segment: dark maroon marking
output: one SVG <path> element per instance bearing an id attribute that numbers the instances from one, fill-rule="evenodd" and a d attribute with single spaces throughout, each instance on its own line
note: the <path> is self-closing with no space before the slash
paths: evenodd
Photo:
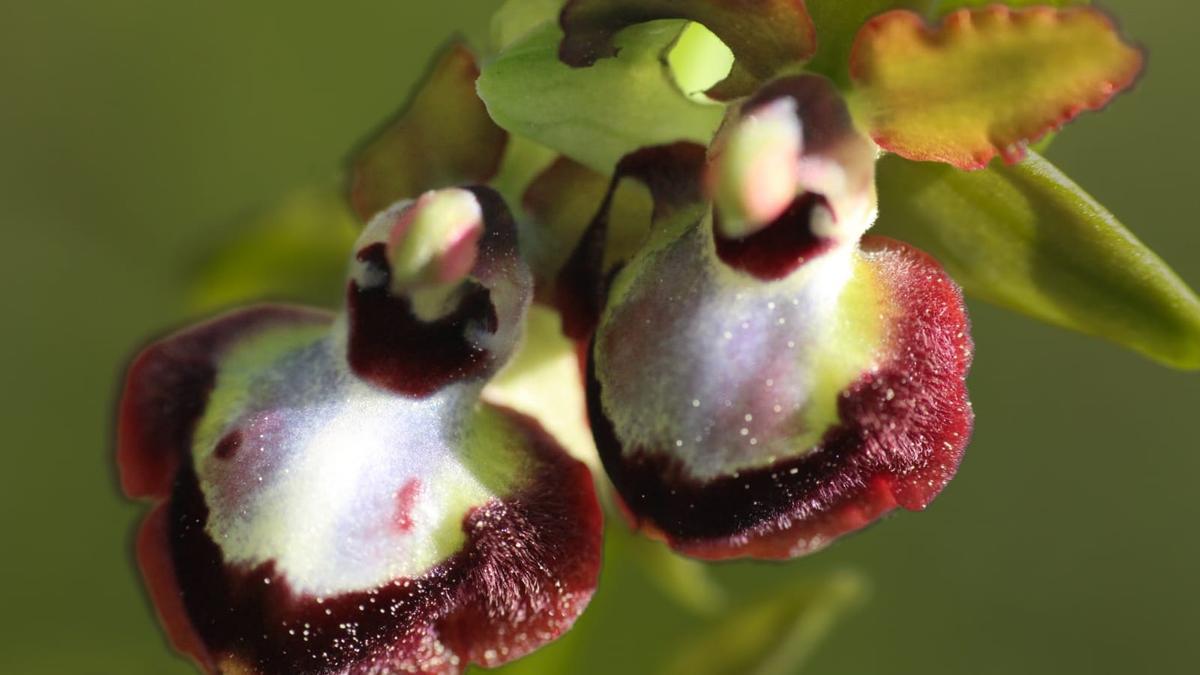
<path id="1" fill-rule="evenodd" d="M 141 352 L 130 365 L 119 405 L 117 459 L 123 491 L 130 497 L 164 497 L 169 491 L 179 457 L 166 449 L 181 447 L 190 442 L 195 422 L 203 411 L 215 379 L 217 359 L 226 348 L 247 334 L 275 325 L 311 325 L 331 321 L 328 313 L 291 306 L 276 305 L 250 307 L 221 316 L 153 343 Z"/>
<path id="2" fill-rule="evenodd" d="M 214 451 L 215 456 L 219 459 L 226 460 L 232 458 L 241 447 L 243 440 L 243 433 L 239 430 L 235 429 L 224 436 L 218 443 Z"/>
<path id="3" fill-rule="evenodd" d="M 641 527 L 661 533 L 676 548 L 694 556 L 717 559 L 738 556 L 786 558 L 796 542 L 819 536 L 828 540 L 865 526 L 898 505 L 911 509 L 923 509 L 946 485 L 955 472 L 970 434 L 973 418 L 964 382 L 971 358 L 971 342 L 960 290 L 931 258 L 911 247 L 876 236 L 863 241 L 867 252 L 889 251 L 879 272 L 901 314 L 889 331 L 890 357 L 876 373 L 865 375 L 840 396 L 838 406 L 841 424 L 829 430 L 815 450 L 800 458 L 704 483 L 688 477 L 669 448 L 634 448 L 629 456 L 622 455 L 622 443 L 601 404 L 601 386 L 595 374 L 594 347 L 588 364 L 587 397 L 589 418 L 603 465 L 627 508 Z"/>
<path id="4" fill-rule="evenodd" d="M 422 321 L 413 313 L 410 299 L 393 295 L 390 290 L 390 273 L 384 245 L 380 242 L 359 252 L 358 259 L 383 271 L 383 284 L 362 289 L 354 280 L 349 283 L 346 303 L 349 320 L 348 362 L 357 375 L 387 389 L 410 396 L 425 396 L 454 381 L 480 375 L 494 365 L 494 356 L 472 343 L 468 336 L 472 327 L 495 333 L 499 321 L 487 289 L 476 283 L 468 283 L 458 307 L 447 316 L 431 322 Z"/>
<path id="5" fill-rule="evenodd" d="M 814 209 L 819 206 L 832 209 L 823 195 L 807 192 L 796 197 L 781 215 L 762 229 L 748 236 L 738 239 L 725 238 L 719 230 L 719 212 L 714 209 L 713 226 L 716 252 L 719 258 L 729 266 L 766 281 L 784 278 L 807 261 L 827 251 L 835 242 L 831 239 L 818 236 L 812 232 L 812 218 Z"/>
<path id="6" fill-rule="evenodd" d="M 633 178 L 643 183 L 650 191 L 654 203 L 652 221 L 657 221 L 686 206 L 702 200 L 700 189 L 706 150 L 698 143 L 682 142 L 642 148 L 623 157 L 618 163 L 600 207 L 558 275 L 554 296 L 554 304 L 560 311 L 564 335 L 572 339 L 583 341 L 589 339 L 595 329 L 606 301 L 609 277 L 603 269 L 612 202 L 620 181 L 625 178 Z"/>
<path id="7" fill-rule="evenodd" d="M 167 542 L 179 594 L 193 630 L 215 660 L 232 655 L 264 675 L 327 672 L 364 673 L 381 664 L 397 671 L 413 665 L 415 672 L 459 673 L 471 662 L 486 663 L 488 651 L 503 655 L 500 660 L 518 658 L 565 631 L 585 606 L 595 588 L 600 563 L 601 517 L 589 472 L 583 464 L 571 458 L 531 419 L 505 409 L 525 434 L 536 463 L 526 484 L 511 496 L 471 511 L 462 521 L 467 540 L 462 550 L 418 578 L 395 580 L 370 592 L 355 592 L 319 599 L 295 594 L 270 562 L 251 569 L 226 566 L 219 548 L 204 531 L 209 512 L 190 463 L 182 463 L 169 506 Z M 422 662 L 431 657 L 429 640 L 439 640 L 463 661 L 458 667 L 422 668 Z M 354 623 L 353 635 L 342 627 Z"/>

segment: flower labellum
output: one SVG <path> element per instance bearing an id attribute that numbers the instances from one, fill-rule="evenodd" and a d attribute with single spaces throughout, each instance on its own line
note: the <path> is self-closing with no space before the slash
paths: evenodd
<path id="1" fill-rule="evenodd" d="M 492 667 L 518 657 L 563 633 L 587 604 L 596 584 L 600 554 L 600 515 L 589 473 L 530 418 L 480 401 L 479 391 L 515 348 L 531 292 L 529 273 L 516 253 L 515 228 L 500 198 L 487 188 L 451 188 L 399 203 L 376 216 L 358 240 L 344 311 L 335 316 L 297 307 L 261 306 L 234 312 L 156 342 L 140 354 L 130 368 L 120 406 L 118 461 L 126 493 L 158 502 L 138 533 L 138 559 L 171 640 L 209 671 L 236 673 L 460 673 L 470 662 Z"/>
<path id="2" fill-rule="evenodd" d="M 970 433 L 972 416 L 963 383 L 972 355 L 960 290 L 931 258 L 897 241 L 862 236 L 874 217 L 873 148 L 855 129 L 843 102 L 824 78 L 800 75 L 770 83 L 729 122 L 710 155 L 707 184 L 716 186 L 716 209 L 700 206 L 658 223 L 652 239 L 615 279 L 594 342 L 589 375 L 589 411 L 602 460 L 634 522 L 679 550 L 703 558 L 742 556 L 788 558 L 816 550 L 840 535 L 861 528 L 896 507 L 923 509 L 952 477 Z M 785 163 L 794 182 L 786 191 L 771 179 L 760 196 L 760 161 L 773 169 Z"/>

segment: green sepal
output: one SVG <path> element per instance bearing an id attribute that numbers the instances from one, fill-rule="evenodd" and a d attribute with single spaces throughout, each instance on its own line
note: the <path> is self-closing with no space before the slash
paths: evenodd
<path id="1" fill-rule="evenodd" d="M 338 186 L 332 182 L 328 185 L 308 187 L 291 192 L 276 205 L 249 219 L 200 259 L 189 290 L 189 305 L 199 311 L 208 311 L 259 300 L 299 301 L 334 308 L 343 300 L 345 270 L 355 241 L 361 229 Z"/>
<path id="2" fill-rule="evenodd" d="M 1183 369 L 1200 369 L 1200 299 L 1166 264 L 1120 224 L 1114 216 L 1046 160 L 1031 152 L 1024 162 L 1010 166 L 995 165 L 982 171 L 964 172 L 942 164 L 909 162 L 891 155 L 881 160 L 878 171 L 881 216 L 875 230 L 913 243 L 936 257 L 969 294 L 1056 325 L 1111 340 L 1167 365 Z"/>
<path id="3" fill-rule="evenodd" d="M 609 174 L 623 156 L 639 148 L 685 140 L 708 144 L 724 116 L 724 106 L 692 100 L 675 85 L 666 56 L 683 27 L 683 22 L 655 22 L 628 27 L 617 36 L 618 56 L 600 60 L 588 68 L 572 68 L 559 61 L 558 46 L 562 31 L 556 26 L 545 26 L 521 40 L 484 66 L 477 88 L 495 122 L 513 134 L 526 136 L 602 173 Z"/>
<path id="4" fill-rule="evenodd" d="M 843 615 L 861 603 L 866 597 L 866 583 L 859 574 L 841 570 L 822 579 L 806 580 L 726 615 L 684 646 L 662 672 L 666 675 L 792 675 L 800 671 L 815 649 Z"/>

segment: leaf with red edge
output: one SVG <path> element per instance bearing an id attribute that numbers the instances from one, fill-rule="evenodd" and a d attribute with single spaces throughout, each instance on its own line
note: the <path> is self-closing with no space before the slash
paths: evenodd
<path id="1" fill-rule="evenodd" d="M 479 70 L 475 57 L 465 46 L 455 43 L 446 48 L 437 58 L 413 97 L 399 114 L 351 157 L 350 200 L 355 213 L 364 221 L 399 199 L 415 197 L 425 191 L 454 185 L 485 183 L 497 173 L 507 142 L 507 133 L 493 122 L 475 91 Z"/>
<path id="2" fill-rule="evenodd" d="M 708 93 L 712 96 L 723 100 L 749 94 L 757 83 L 770 78 L 786 67 L 802 63 L 811 58 L 816 48 L 815 30 L 803 0 L 568 0 L 559 19 L 565 34 L 558 53 L 563 62 L 576 67 L 590 66 L 599 59 L 616 55 L 615 34 L 627 26 L 662 19 L 685 19 L 701 23 L 719 37 L 733 52 L 737 59 L 732 73 Z"/>
<path id="3" fill-rule="evenodd" d="M 1070 121 L 1082 111 L 1100 109 L 1135 80 L 1143 65 L 1143 54 L 1123 41 L 1107 15 L 1087 7 L 1063 9 L 1036 7 L 1015 10 L 999 5 L 981 9 L 956 11 L 932 28 L 916 13 L 899 10 L 880 15 L 863 26 L 856 39 L 850 62 L 857 116 L 879 145 L 908 159 L 946 162 L 965 169 L 981 168 L 999 153 L 1010 163 L 1023 157 L 1026 144 Z"/>

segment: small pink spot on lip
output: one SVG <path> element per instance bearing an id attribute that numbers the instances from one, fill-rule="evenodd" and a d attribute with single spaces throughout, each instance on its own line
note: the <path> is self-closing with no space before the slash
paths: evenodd
<path id="1" fill-rule="evenodd" d="M 395 509 L 392 515 L 392 527 L 394 531 L 401 533 L 409 532 L 414 524 L 412 516 L 412 512 L 421 489 L 421 481 L 416 478 L 409 478 L 395 494 Z"/>

